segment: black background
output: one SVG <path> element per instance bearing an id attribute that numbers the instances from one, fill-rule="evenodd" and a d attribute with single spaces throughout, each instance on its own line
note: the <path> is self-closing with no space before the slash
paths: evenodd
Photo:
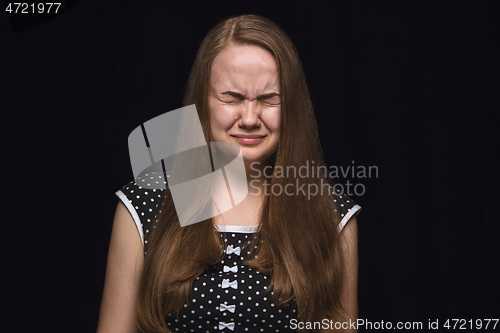
<path id="1" fill-rule="evenodd" d="M 339 178 L 339 182 L 363 183 L 366 193 L 353 197 L 363 208 L 359 218 L 359 317 L 374 322 L 422 321 L 425 328 L 429 320 L 459 319 L 499 318 L 500 274 L 497 155 L 494 110 L 498 110 L 499 8 L 497 1 L 427 1 L 289 2 L 183 2 L 179 6 L 170 2 L 80 1 L 72 10 L 46 23 L 15 32 L 5 12 L 0 13 L 2 156 L 2 280 L 3 325 L 10 331 L 92 332 L 96 328 L 104 278 L 108 243 L 117 199 L 113 193 L 133 178 L 127 147 L 128 133 L 145 121 L 181 106 L 184 88 L 199 44 L 210 28 L 221 19 L 233 14 L 256 13 L 275 20 L 291 37 L 301 56 L 315 107 L 321 139 L 328 165 L 343 166 L 378 166 L 378 178 Z"/>

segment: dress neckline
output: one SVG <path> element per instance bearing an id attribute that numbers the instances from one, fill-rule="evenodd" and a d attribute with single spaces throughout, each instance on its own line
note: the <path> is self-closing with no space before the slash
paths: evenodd
<path id="1" fill-rule="evenodd" d="M 224 225 L 214 224 L 218 231 L 221 232 L 225 232 L 246 233 L 255 233 L 257 230 L 259 225 L 244 226 L 234 225 Z"/>

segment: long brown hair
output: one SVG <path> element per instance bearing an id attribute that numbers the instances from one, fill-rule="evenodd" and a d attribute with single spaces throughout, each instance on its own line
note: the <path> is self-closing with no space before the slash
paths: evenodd
<path id="1" fill-rule="evenodd" d="M 296 302 L 300 321 L 309 321 L 327 319 L 342 320 L 344 314 L 341 303 L 344 265 L 338 225 L 339 221 L 331 194 L 323 185 L 331 180 L 324 177 L 290 178 L 276 175 L 278 165 L 284 170 L 312 164 L 316 167 L 325 165 L 318 135 L 316 122 L 302 66 L 295 48 L 290 39 L 276 23 L 256 15 L 244 15 L 224 20 L 211 29 L 200 46 L 188 82 L 183 105 L 195 104 L 208 143 L 211 135 L 207 94 L 210 84 L 210 72 L 214 58 L 223 48 L 232 43 L 257 45 L 270 51 L 275 57 L 279 69 L 281 101 L 281 122 L 279 146 L 272 160 L 274 171 L 269 186 L 282 189 L 291 182 L 296 190 L 303 185 L 306 191 L 314 185 L 322 192 L 315 195 L 301 191 L 294 191 L 292 195 L 274 195 L 272 191 L 265 199 L 260 223 L 252 242 L 258 247 L 246 263 L 250 267 L 271 276 L 274 304 L 284 307 Z M 145 332 L 169 332 L 164 318 L 168 313 L 178 314 L 188 298 L 192 283 L 208 266 L 217 263 L 223 256 L 223 244 L 211 219 L 184 227 L 180 226 L 168 189 L 154 231 L 148 235 L 148 245 L 143 267 L 136 310 L 139 326 Z"/>

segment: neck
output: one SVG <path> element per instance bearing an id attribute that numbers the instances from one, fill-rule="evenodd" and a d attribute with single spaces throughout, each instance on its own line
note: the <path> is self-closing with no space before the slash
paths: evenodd
<path id="1" fill-rule="evenodd" d="M 246 171 L 248 188 L 249 195 L 255 197 L 259 197 L 264 198 L 265 188 L 270 183 L 271 179 L 265 176 L 272 176 L 272 171 L 271 167 L 269 163 L 257 163 L 245 163 L 245 167 Z"/>

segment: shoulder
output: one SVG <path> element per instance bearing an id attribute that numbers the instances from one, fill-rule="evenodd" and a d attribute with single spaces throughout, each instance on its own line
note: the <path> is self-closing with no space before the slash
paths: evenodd
<path id="1" fill-rule="evenodd" d="M 158 214 L 163 200 L 164 190 L 160 189 L 147 189 L 138 185 L 136 182 L 133 181 L 128 183 L 115 193 L 125 206 L 131 215 L 136 225 L 143 244 L 144 244 L 145 234 L 149 233 Z"/>
<path id="2" fill-rule="evenodd" d="M 353 200 L 345 194 L 339 194 L 333 193 L 333 197 L 335 205 L 335 210 L 338 216 L 340 223 L 340 230 L 343 230 L 348 221 L 355 217 L 360 213 L 361 207 Z"/>

